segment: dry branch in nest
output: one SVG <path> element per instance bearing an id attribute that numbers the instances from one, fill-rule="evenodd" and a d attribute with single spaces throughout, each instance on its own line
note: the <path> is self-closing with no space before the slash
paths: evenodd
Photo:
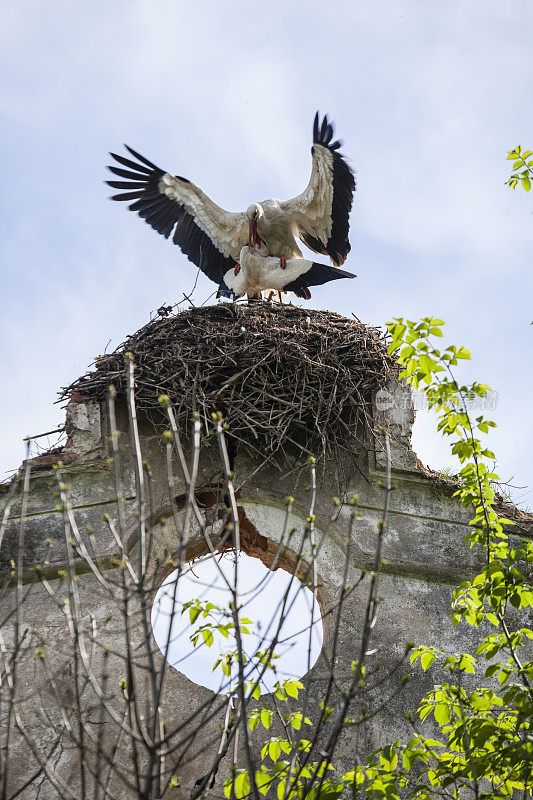
<path id="1" fill-rule="evenodd" d="M 228 304 L 190 309 L 168 317 L 154 319 L 126 340 L 115 352 L 98 358 L 96 368 L 62 391 L 61 396 L 67 400 L 74 391 L 88 399 L 104 399 L 112 382 L 119 394 L 125 394 L 124 352 L 132 352 L 136 366 L 137 404 L 142 409 L 158 407 L 158 395 L 169 395 L 179 422 L 188 429 L 192 412 L 199 412 L 208 429 L 213 411 L 222 411 L 232 437 L 266 457 L 292 444 L 305 453 L 311 453 L 319 458 L 337 448 L 352 450 L 371 421 L 372 402 L 376 392 L 392 377 L 398 374 L 394 361 L 388 354 L 383 332 L 329 311 L 316 311 L 276 304 L 234 305 Z"/>

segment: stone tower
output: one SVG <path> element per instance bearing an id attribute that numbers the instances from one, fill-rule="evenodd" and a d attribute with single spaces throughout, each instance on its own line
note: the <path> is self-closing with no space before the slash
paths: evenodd
<path id="1" fill-rule="evenodd" d="M 154 593 L 181 560 L 185 564 L 209 551 L 204 530 L 212 530 L 211 543 L 217 549 L 229 503 L 213 415 L 219 411 L 228 427 L 224 434 L 235 499 L 241 549 L 265 563 L 303 574 L 312 543 L 306 543 L 311 517 L 316 551 L 316 592 L 323 622 L 323 653 L 303 682 L 310 694 L 309 709 L 315 709 L 334 671 L 338 678 L 328 704 L 335 708 L 357 655 L 368 597 L 368 581 L 360 575 L 373 569 L 388 464 L 383 444 L 385 431 L 390 439 L 392 484 L 381 553 L 378 620 L 373 640 L 375 675 L 363 702 L 358 695 L 352 717 L 366 705 L 364 725 L 342 728 L 335 763 L 349 770 L 354 755 L 411 734 L 404 714 L 433 682 L 417 673 L 406 683 L 405 644 L 415 642 L 455 651 L 473 649 L 473 631 L 451 627 L 448 618 L 451 589 L 476 568 L 475 554 L 463 544 L 470 517 L 453 499 L 454 483 L 423 470 L 409 444 L 414 415 L 409 390 L 401 384 L 378 331 L 330 313 L 260 305 L 235 310 L 231 306 L 197 309 L 152 321 L 114 354 L 97 360 L 96 369 L 65 392 L 67 442 L 62 450 L 29 460 L 11 489 L 3 487 L 2 505 L 10 511 L 0 551 L 2 570 L 1 617 L 5 649 L 17 659 L 17 690 L 11 713 L 4 696 L 4 717 L 11 729 L 9 786 L 13 792 L 38 774 L 21 796 L 31 798 L 41 781 L 41 798 L 74 795 L 92 797 L 95 771 L 110 772 L 108 787 L 115 798 L 144 796 L 133 780 L 132 764 L 138 757 L 141 771 L 149 770 L 150 750 L 138 732 L 150 714 L 150 658 L 159 671 L 164 659 L 154 640 L 150 653 L 142 647 Z M 190 797 L 218 751 L 225 713 L 217 695 L 169 667 L 160 701 L 165 730 L 176 729 L 183 742 L 164 756 L 178 775 L 161 797 Z M 128 612 L 129 640 L 124 639 L 124 586 L 145 559 L 146 591 L 134 595 Z M 163 394 L 174 410 L 189 476 L 197 471 L 192 489 L 180 467 Z M 231 749 L 224 758 L 207 796 L 221 796 Z M 128 368 L 135 363 L 135 413 L 128 395 Z M 80 740 L 84 736 L 88 754 L 84 778 L 80 764 Z M 291 540 L 285 540 L 288 495 L 295 499 L 290 504 Z M 311 485 L 309 455 L 315 458 L 316 493 Z M 519 533 L 533 532 L 531 520 L 520 520 Z M 195 713 L 203 716 L 201 734 L 194 734 Z M 119 452 L 118 459 L 109 445 L 116 429 Z M 66 610 L 76 607 L 80 616 L 75 626 Z M 260 702 L 275 709 L 274 698 L 266 694 Z M 108 401 L 108 385 L 115 386 L 116 402 Z M 241 740 L 236 760 L 246 763 Z M 253 747 L 260 749 L 259 731 L 252 736 Z M 269 734 L 282 732 L 276 720 Z M 135 698 L 128 693 L 135 678 Z M 196 436 L 198 463 L 194 466 Z"/>

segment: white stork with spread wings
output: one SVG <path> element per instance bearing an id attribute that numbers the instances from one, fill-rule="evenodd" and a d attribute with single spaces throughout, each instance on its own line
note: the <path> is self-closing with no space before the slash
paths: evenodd
<path id="1" fill-rule="evenodd" d="M 111 199 L 130 202 L 129 209 L 135 211 L 167 239 L 173 233 L 173 240 L 194 264 L 219 286 L 219 295 L 231 295 L 231 289 L 224 283 L 224 275 L 238 262 L 242 247 L 247 245 L 255 251 L 258 247 L 260 255 L 279 258 L 280 268 L 285 269 L 286 261 L 303 257 L 296 239 L 302 240 L 312 251 L 329 256 L 336 267 L 343 264 L 350 250 L 348 238 L 350 213 L 355 185 L 353 171 L 340 153 L 341 142 L 333 141 L 333 128 L 326 115 L 320 124 L 318 111 L 314 119 L 311 176 L 307 187 L 303 193 L 287 201 L 272 199 L 253 204 L 244 212 L 229 212 L 218 206 L 197 186 L 185 178 L 167 173 L 127 146 L 127 150 L 136 161 L 111 153 L 112 157 L 122 166 L 109 166 L 110 171 L 124 180 L 106 181 L 111 187 L 122 190 Z M 308 290 L 303 292 L 295 291 L 299 296 L 310 297 Z M 314 285 L 311 270 L 307 286 Z"/>

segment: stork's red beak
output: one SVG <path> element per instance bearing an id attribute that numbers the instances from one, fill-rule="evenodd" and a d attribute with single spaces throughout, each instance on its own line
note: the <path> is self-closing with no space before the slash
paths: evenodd
<path id="1" fill-rule="evenodd" d="M 249 250 L 255 254 L 255 248 L 259 243 L 259 239 L 257 231 L 257 220 L 251 219 L 249 222 L 249 243 L 248 241 Z"/>

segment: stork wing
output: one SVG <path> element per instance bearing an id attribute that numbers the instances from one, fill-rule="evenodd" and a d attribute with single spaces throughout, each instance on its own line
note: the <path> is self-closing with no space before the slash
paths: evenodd
<path id="1" fill-rule="evenodd" d="M 111 180 L 106 183 L 121 192 L 112 196 L 112 200 L 133 201 L 128 208 L 135 211 L 153 228 L 167 238 L 173 233 L 173 242 L 178 245 L 191 261 L 195 264 L 211 279 L 220 284 L 226 271 L 238 261 L 241 248 L 247 241 L 248 235 L 246 214 L 227 212 L 216 204 L 198 187 L 187 179 L 166 173 L 126 145 L 126 148 L 136 161 L 111 153 L 117 163 L 126 167 L 108 166 L 111 172 L 126 180 Z"/>
<path id="2" fill-rule="evenodd" d="M 333 141 L 333 126 L 329 123 L 326 115 L 319 126 L 319 115 L 317 111 L 314 119 L 312 157 L 312 171 L 308 186 L 303 193 L 281 204 L 282 208 L 297 225 L 299 236 L 308 247 L 315 252 L 330 256 L 336 267 L 343 264 L 351 248 L 348 238 L 349 226 L 349 218 L 355 186 L 355 181 L 352 169 L 338 150 L 343 144 L 339 141 Z"/>

